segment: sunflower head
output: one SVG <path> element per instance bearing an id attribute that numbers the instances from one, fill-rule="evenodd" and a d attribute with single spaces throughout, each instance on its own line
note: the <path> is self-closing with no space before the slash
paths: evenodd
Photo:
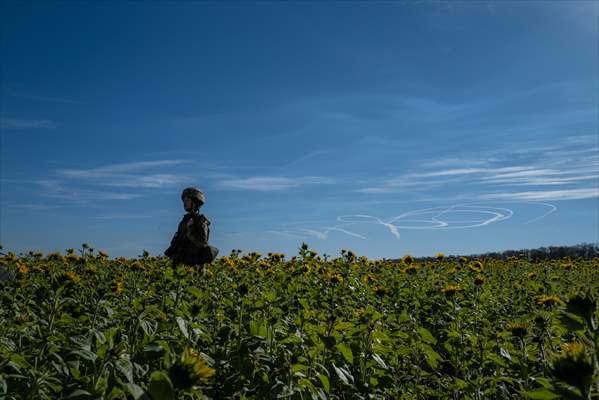
<path id="1" fill-rule="evenodd" d="M 414 260 L 412 256 L 410 255 L 405 255 L 402 259 L 402 261 L 405 265 L 410 266 Z"/>
<path id="2" fill-rule="evenodd" d="M 240 296 L 245 296 L 248 294 L 249 290 L 247 284 L 243 283 L 242 284 L 237 286 L 237 292 L 238 292 Z"/>
<path id="3" fill-rule="evenodd" d="M 563 344 L 561 354 L 553 360 L 552 371 L 557 378 L 569 384 L 578 388 L 585 397 L 589 392 L 593 379 L 594 367 L 590 353 L 586 347 L 582 342 L 574 342 L 576 343 Z"/>
<path id="4" fill-rule="evenodd" d="M 330 283 L 336 284 L 341 282 L 343 281 L 343 277 L 340 274 L 336 273 L 328 273 L 327 275 L 327 279 L 328 279 Z"/>
<path id="5" fill-rule="evenodd" d="M 123 292 L 124 288 L 124 283 L 122 279 L 118 279 L 112 283 L 112 290 L 115 294 L 119 295 Z"/>
<path id="6" fill-rule="evenodd" d="M 566 310 L 571 313 L 575 314 L 584 318 L 587 323 L 592 327 L 595 312 L 597 308 L 597 301 L 588 295 L 582 295 L 580 294 L 568 300 L 566 307 Z"/>
<path id="7" fill-rule="evenodd" d="M 76 274 L 77 273 L 71 271 L 67 271 L 66 273 L 65 271 L 65 278 L 69 281 L 75 284 L 79 283 L 81 280 L 80 276 Z"/>
<path id="8" fill-rule="evenodd" d="M 19 262 L 17 264 L 17 270 L 19 273 L 20 274 L 26 274 L 29 272 L 29 268 L 28 267 L 25 263 Z"/>
<path id="9" fill-rule="evenodd" d="M 483 268 L 483 263 L 479 260 L 474 260 L 469 266 L 470 269 L 474 272 L 481 272 Z"/>
<path id="10" fill-rule="evenodd" d="M 190 348 L 186 348 L 178 361 L 173 364 L 169 370 L 169 376 L 175 388 L 183 390 L 186 390 L 199 385 L 206 381 L 215 374 L 215 370 L 209 367 L 205 360 L 194 350 Z"/>
<path id="11" fill-rule="evenodd" d="M 506 325 L 506 329 L 514 336 L 516 337 L 523 338 L 525 337 L 528 330 L 528 324 L 525 322 L 511 322 Z"/>
<path id="12" fill-rule="evenodd" d="M 459 291 L 462 289 L 457 285 L 454 285 L 450 284 L 441 289 L 440 291 L 447 296 L 450 297 L 454 295 Z"/>
<path id="13" fill-rule="evenodd" d="M 551 307 L 559 304 L 563 304 L 563 302 L 558 295 L 543 295 L 539 297 L 538 296 L 537 301 L 536 301 L 538 305 L 547 307 Z"/>
<path id="14" fill-rule="evenodd" d="M 415 274 L 417 272 L 417 268 L 416 265 L 412 264 L 411 264 L 401 271 L 404 273 L 411 275 Z"/>
<path id="15" fill-rule="evenodd" d="M 380 297 L 384 296 L 387 292 L 387 290 L 384 285 L 379 285 L 381 284 L 374 286 L 373 290 L 376 295 Z"/>

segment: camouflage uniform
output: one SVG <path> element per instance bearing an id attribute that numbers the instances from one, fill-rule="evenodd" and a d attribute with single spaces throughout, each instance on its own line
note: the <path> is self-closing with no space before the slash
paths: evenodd
<path id="1" fill-rule="evenodd" d="M 181 221 L 168 249 L 163 253 L 172 260 L 174 265 L 182 264 L 193 265 L 203 264 L 211 261 L 215 258 L 218 251 L 215 247 L 208 245 L 209 235 L 210 231 L 209 227 L 210 223 L 206 217 L 198 212 L 198 208 L 205 203 L 205 198 L 202 192 L 195 188 L 186 188 L 182 194 L 182 199 L 188 197 L 192 199 L 196 205 L 195 209 L 185 214 Z"/>

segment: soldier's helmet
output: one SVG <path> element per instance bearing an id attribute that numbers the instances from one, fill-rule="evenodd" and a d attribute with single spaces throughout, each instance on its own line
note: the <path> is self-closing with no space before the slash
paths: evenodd
<path id="1" fill-rule="evenodd" d="M 203 192 L 199 189 L 195 187 L 189 187 L 184 189 L 181 195 L 182 200 L 186 197 L 190 198 L 200 206 L 204 204 L 205 202 L 205 196 Z"/>

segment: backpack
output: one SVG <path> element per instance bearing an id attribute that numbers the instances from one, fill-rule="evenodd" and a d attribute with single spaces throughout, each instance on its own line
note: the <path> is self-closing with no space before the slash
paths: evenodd
<path id="1" fill-rule="evenodd" d="M 219 252 L 219 249 L 214 246 L 210 245 L 207 245 L 200 249 L 199 256 L 197 261 L 199 261 L 197 264 L 211 263 L 215 260 Z"/>

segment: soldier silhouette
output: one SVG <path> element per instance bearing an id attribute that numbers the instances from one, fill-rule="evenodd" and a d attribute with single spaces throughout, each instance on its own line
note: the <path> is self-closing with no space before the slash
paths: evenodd
<path id="1" fill-rule="evenodd" d="M 205 202 L 205 196 L 203 192 L 196 187 L 190 187 L 183 190 L 181 197 L 186 212 L 181 221 L 168 249 L 163 253 L 170 258 L 175 266 L 180 264 L 193 265 L 200 265 L 212 262 L 216 257 L 218 253 L 218 249 L 208 244 L 210 229 L 210 222 L 204 215 L 199 212 L 200 208 Z"/>

